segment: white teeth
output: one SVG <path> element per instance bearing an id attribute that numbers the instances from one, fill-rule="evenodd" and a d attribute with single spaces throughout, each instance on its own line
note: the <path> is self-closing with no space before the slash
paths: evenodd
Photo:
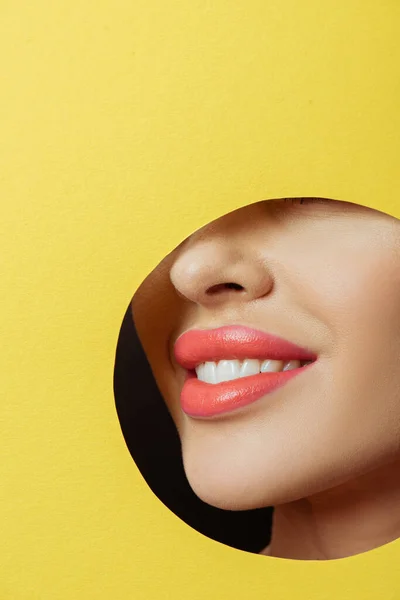
<path id="1" fill-rule="evenodd" d="M 216 374 L 216 363 L 214 362 L 207 362 L 204 364 L 203 375 L 203 381 L 207 382 L 208 383 L 217 383 Z"/>
<path id="2" fill-rule="evenodd" d="M 261 372 L 278 372 L 282 370 L 284 364 L 283 361 L 273 360 L 266 360 L 262 362 L 261 367 Z"/>
<path id="3" fill-rule="evenodd" d="M 238 360 L 223 360 L 218 362 L 216 369 L 216 377 L 217 383 L 224 381 L 227 381 L 235 379 L 239 377 L 240 368 L 240 364 Z"/>
<path id="4" fill-rule="evenodd" d="M 234 360 L 222 360 L 218 362 L 207 362 L 200 364 L 195 368 L 198 380 L 208 383 L 215 384 L 225 381 L 233 380 L 261 373 L 286 371 L 294 369 L 300 368 L 302 364 L 307 364 L 312 361 L 301 362 L 297 360 L 283 361 L 268 359 L 262 361 L 255 359 L 245 359 L 244 361 Z"/>
<path id="5" fill-rule="evenodd" d="M 289 361 L 284 364 L 283 371 L 286 371 L 298 368 L 300 367 L 300 361 L 296 360 L 292 360 L 290 361 Z"/>
<path id="6" fill-rule="evenodd" d="M 201 364 L 197 366 L 195 370 L 196 370 L 197 378 L 201 381 L 205 381 L 204 377 L 204 373 L 205 363 L 201 363 Z"/>
<path id="7" fill-rule="evenodd" d="M 240 369 L 240 377 L 244 377 L 260 373 L 260 361 L 256 359 L 245 359 L 242 364 L 242 365 Z"/>

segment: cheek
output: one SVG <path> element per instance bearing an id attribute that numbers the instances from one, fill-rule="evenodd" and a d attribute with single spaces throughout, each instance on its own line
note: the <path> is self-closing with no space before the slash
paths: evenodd
<path id="1" fill-rule="evenodd" d="M 360 423 L 373 424 L 375 418 L 377 433 L 379 427 L 396 428 L 399 421 L 400 405 L 399 397 L 400 391 L 400 268 L 389 251 L 385 252 L 378 248 L 371 248 L 369 252 L 364 248 L 352 253 L 350 247 L 342 254 L 338 251 L 334 260 L 326 261 L 323 266 L 315 260 L 308 283 L 308 297 L 303 290 L 303 302 L 309 302 L 308 307 L 327 326 L 327 333 L 322 344 L 320 354 L 332 379 L 332 404 L 328 407 L 332 422 L 346 430 L 346 419 L 349 426 L 360 429 Z M 302 291 L 299 285 L 298 295 Z M 396 419 L 390 424 L 390 418 Z"/>
<path id="2" fill-rule="evenodd" d="M 362 339 L 370 349 L 376 344 L 385 346 L 397 341 L 400 327 L 400 259 L 391 248 L 382 248 L 377 244 L 368 246 L 365 240 L 357 245 L 349 243 L 325 248 L 319 255 L 307 251 L 307 247 L 300 261 L 292 257 L 291 263 L 287 259 L 287 269 L 291 274 L 287 287 L 293 301 L 318 321 L 325 325 L 327 333 L 323 350 L 326 354 L 336 353 L 341 346 L 358 344 Z"/>
<path id="3" fill-rule="evenodd" d="M 376 248 L 364 254 L 368 260 L 356 253 L 347 252 L 347 264 L 342 260 L 329 262 L 322 268 L 316 264 L 313 273 L 315 280 L 315 293 L 311 295 L 319 317 L 324 320 L 329 332 L 321 353 L 321 358 L 329 385 L 325 388 L 325 395 L 314 405 L 320 428 L 325 432 L 326 448 L 333 457 L 336 444 L 343 452 L 342 466 L 353 470 L 368 468 L 387 460 L 399 452 L 400 414 L 400 269 L 395 265 L 389 252 L 385 253 Z"/>

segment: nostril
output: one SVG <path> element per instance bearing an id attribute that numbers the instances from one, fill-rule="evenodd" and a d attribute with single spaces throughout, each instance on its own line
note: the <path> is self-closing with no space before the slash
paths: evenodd
<path id="1" fill-rule="evenodd" d="M 244 289 L 241 285 L 234 283 L 228 282 L 230 283 L 219 284 L 212 286 L 207 290 L 207 294 L 211 295 L 220 292 L 218 291 L 222 291 L 225 289 L 232 289 L 240 291 Z"/>
<path id="2" fill-rule="evenodd" d="M 225 283 L 227 284 L 223 284 L 226 288 L 231 289 L 241 290 L 245 289 L 240 285 L 235 283 Z"/>

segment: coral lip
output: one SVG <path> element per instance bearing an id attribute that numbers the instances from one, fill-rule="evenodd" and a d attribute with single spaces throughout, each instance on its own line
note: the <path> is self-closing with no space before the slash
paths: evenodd
<path id="1" fill-rule="evenodd" d="M 312 361 L 316 359 L 316 355 L 310 351 L 273 335 L 244 326 L 229 325 L 214 329 L 192 329 L 182 334 L 176 341 L 174 345 L 174 355 L 179 365 L 188 370 L 192 370 L 202 362 L 235 359 L 243 360 L 247 358 L 259 359 Z"/>
<path id="2" fill-rule="evenodd" d="M 299 368 L 286 371 L 262 373 L 216 384 L 209 384 L 197 379 L 193 372 L 189 372 L 181 393 L 180 401 L 182 409 L 188 416 L 196 418 L 208 418 L 231 412 L 255 402 L 264 396 L 280 388 L 301 373 L 309 370 L 314 363 L 310 363 L 309 365 Z"/>

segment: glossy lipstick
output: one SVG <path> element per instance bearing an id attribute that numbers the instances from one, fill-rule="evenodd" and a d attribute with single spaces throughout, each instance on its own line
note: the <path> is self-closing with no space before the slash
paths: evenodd
<path id="1" fill-rule="evenodd" d="M 204 362 L 235 359 L 242 360 L 247 358 L 264 360 L 268 359 L 286 361 L 293 360 L 314 362 L 317 357 L 310 351 L 273 335 L 243 326 L 225 326 L 220 328 L 207 330 L 195 329 L 186 332 L 177 339 L 174 346 L 174 352 L 177 363 L 187 370 L 187 377 L 182 390 L 180 400 L 183 411 L 190 416 L 204 418 L 230 412 L 254 402 L 263 396 L 276 390 L 300 373 L 308 369 L 310 365 L 286 371 L 261 373 L 215 384 L 210 384 L 197 379 L 195 368 Z"/>

